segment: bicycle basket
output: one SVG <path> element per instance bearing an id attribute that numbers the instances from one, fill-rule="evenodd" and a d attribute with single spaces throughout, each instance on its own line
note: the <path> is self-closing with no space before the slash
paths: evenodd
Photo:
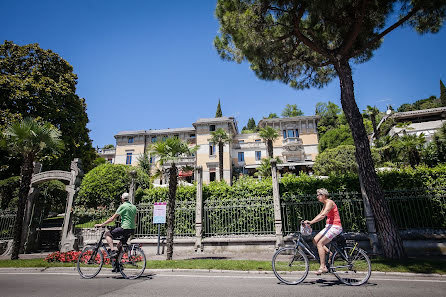
<path id="1" fill-rule="evenodd" d="M 308 236 L 312 234 L 312 230 L 311 226 L 303 224 L 301 224 L 300 227 L 300 233 L 305 236 Z"/>

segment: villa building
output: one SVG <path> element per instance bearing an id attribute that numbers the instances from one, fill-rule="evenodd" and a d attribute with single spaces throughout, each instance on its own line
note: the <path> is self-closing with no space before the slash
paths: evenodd
<path id="1" fill-rule="evenodd" d="M 150 145 L 158 141 L 162 141 L 170 137 L 177 137 L 192 146 L 198 145 L 199 149 L 194 156 L 181 158 L 177 165 L 201 166 L 203 170 L 203 181 L 207 183 L 214 180 L 219 180 L 219 172 L 218 145 L 210 143 L 211 133 L 222 127 L 232 140 L 223 147 L 223 179 L 230 184 L 234 175 L 247 174 L 252 175 L 260 164 L 262 159 L 267 157 L 266 144 L 257 133 L 243 134 L 239 133 L 236 120 L 232 117 L 219 117 L 217 118 L 206 118 L 198 119 L 191 127 L 155 130 L 122 131 L 115 135 L 116 143 L 116 154 L 114 158 L 114 163 L 136 166 L 139 158 L 143 153 L 149 153 L 151 164 L 156 164 L 156 156 L 150 156 Z M 279 130 L 279 137 L 273 144 L 273 155 L 281 159 L 282 163 L 278 164 L 279 174 L 290 172 L 298 173 L 300 171 L 311 173 L 315 158 L 318 152 L 317 122 L 320 116 L 297 116 L 299 117 L 264 119 L 260 120 L 259 124 L 261 128 L 269 126 Z M 190 181 L 193 181 L 193 173 L 180 171 L 179 175 Z"/>

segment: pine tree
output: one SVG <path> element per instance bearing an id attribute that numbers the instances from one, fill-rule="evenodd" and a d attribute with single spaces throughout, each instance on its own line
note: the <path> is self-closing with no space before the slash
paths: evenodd
<path id="1" fill-rule="evenodd" d="M 215 117 L 222 117 L 222 112 L 220 102 L 220 98 L 218 104 Z"/>
<path id="2" fill-rule="evenodd" d="M 250 130 L 255 130 L 256 128 L 256 124 L 254 118 L 250 118 L 248 121 L 247 125 L 247 129 Z"/>
<path id="3" fill-rule="evenodd" d="M 440 98 L 441 104 L 442 106 L 446 106 L 446 88 L 442 81 L 440 79 Z"/>

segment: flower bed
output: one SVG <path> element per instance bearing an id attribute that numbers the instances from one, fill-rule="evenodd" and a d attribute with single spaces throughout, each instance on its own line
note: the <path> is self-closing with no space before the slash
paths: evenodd
<path id="1" fill-rule="evenodd" d="M 78 260 L 79 256 L 81 253 L 80 251 L 76 251 L 62 252 L 58 251 L 50 254 L 46 256 L 44 260 L 50 263 L 52 262 L 71 263 L 76 263 Z M 102 252 L 104 256 L 104 264 L 110 264 L 110 260 L 106 255 L 105 251 L 102 251 Z M 96 255 L 96 259 L 99 260 L 100 255 Z M 91 254 L 91 251 L 89 251 L 88 254 Z"/>

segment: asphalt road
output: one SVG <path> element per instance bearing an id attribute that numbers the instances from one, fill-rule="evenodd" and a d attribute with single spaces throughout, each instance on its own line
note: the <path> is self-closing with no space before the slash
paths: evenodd
<path id="1" fill-rule="evenodd" d="M 254 297 L 265 296 L 338 296 L 346 297 L 351 296 L 390 296 L 394 297 L 427 296 L 444 296 L 446 289 L 446 277 L 428 277 L 373 275 L 368 284 L 358 287 L 349 287 L 338 283 L 334 276 L 328 275 L 321 277 L 314 275 L 309 275 L 305 282 L 296 286 L 292 286 L 279 284 L 273 274 L 261 274 L 177 271 L 179 272 L 154 272 L 146 271 L 145 276 L 137 280 L 127 280 L 109 272 L 101 272 L 96 278 L 89 280 L 81 279 L 75 271 L 52 271 L 48 272 L 0 270 L 0 296 L 21 296 L 45 297 L 98 296 L 116 297 L 129 296 L 204 296 L 208 297 L 219 296 L 227 297 L 232 296 Z"/>

